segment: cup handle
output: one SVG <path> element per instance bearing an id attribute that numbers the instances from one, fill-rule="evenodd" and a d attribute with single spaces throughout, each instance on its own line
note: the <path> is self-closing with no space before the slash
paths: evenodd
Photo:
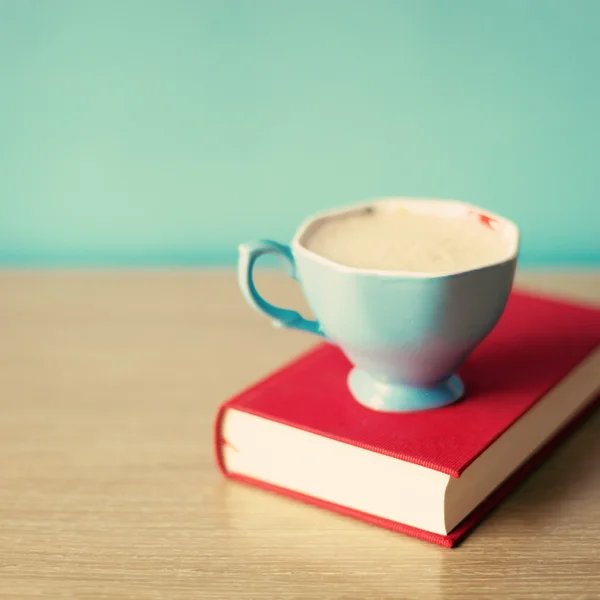
<path id="1" fill-rule="evenodd" d="M 254 265 L 261 256 L 269 254 L 284 258 L 288 273 L 296 281 L 296 265 L 290 247 L 270 240 L 257 240 L 239 245 L 238 278 L 238 283 L 245 298 L 252 307 L 268 316 L 272 319 L 275 326 L 296 329 L 324 336 L 318 321 L 305 319 L 298 312 L 275 306 L 268 302 L 258 293 L 253 280 Z"/>

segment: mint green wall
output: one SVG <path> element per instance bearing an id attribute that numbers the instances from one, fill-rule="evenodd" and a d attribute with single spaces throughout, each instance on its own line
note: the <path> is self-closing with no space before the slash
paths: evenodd
<path id="1" fill-rule="evenodd" d="M 523 231 L 523 263 L 600 263 L 600 2 L 596 0 L 121 0 L 0 0 L 0 263 L 12 265 L 110 265 L 191 264 L 233 261 L 238 241 L 267 235 L 285 242 L 303 217 L 318 209 L 380 195 L 444 196 L 468 200 L 517 220 Z"/>

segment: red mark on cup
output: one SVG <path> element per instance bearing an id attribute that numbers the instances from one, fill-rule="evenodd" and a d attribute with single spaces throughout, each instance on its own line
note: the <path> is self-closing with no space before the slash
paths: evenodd
<path id="1" fill-rule="evenodd" d="M 483 225 L 491 229 L 495 229 L 497 222 L 494 218 L 471 210 L 471 214 L 477 217 L 478 221 Z"/>
<path id="2" fill-rule="evenodd" d="M 493 218 L 490 217 L 485 215 L 479 214 L 478 217 L 479 217 L 479 221 L 484 225 L 490 228 L 490 229 L 494 229 L 493 224 L 497 223 L 496 222 Z"/>

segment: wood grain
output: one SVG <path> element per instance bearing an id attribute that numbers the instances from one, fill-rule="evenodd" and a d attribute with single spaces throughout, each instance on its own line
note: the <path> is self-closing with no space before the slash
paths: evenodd
<path id="1" fill-rule="evenodd" d="M 446 550 L 223 480 L 213 463 L 211 426 L 218 403 L 313 343 L 311 336 L 272 329 L 267 320 L 252 312 L 240 298 L 232 272 L 177 271 L 173 272 L 3 272 L 0 281 L 0 597 L 14 600 L 34 598 L 246 599 L 537 598 L 599 598 L 600 592 L 600 416 L 598 412 L 457 549 Z M 519 276 L 520 285 L 600 303 L 600 274 L 543 274 Z M 260 277 L 260 286 L 273 301 L 302 305 L 300 291 L 289 281 L 267 272 Z"/>

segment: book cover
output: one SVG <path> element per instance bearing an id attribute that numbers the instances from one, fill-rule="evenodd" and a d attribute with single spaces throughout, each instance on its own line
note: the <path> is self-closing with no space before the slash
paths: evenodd
<path id="1" fill-rule="evenodd" d="M 217 416 L 215 438 L 218 464 L 226 475 L 390 529 L 446 546 L 454 546 L 548 454 L 553 446 L 576 426 L 576 422 L 592 409 L 591 403 L 490 495 L 461 523 L 446 536 L 421 530 L 277 487 L 236 474 L 227 473 L 222 458 L 221 447 L 228 442 L 222 438 L 220 422 L 225 409 L 229 407 L 346 443 L 439 471 L 458 478 L 470 464 L 550 390 L 584 360 L 600 343 L 600 311 L 573 304 L 521 293 L 513 293 L 502 318 L 494 330 L 469 357 L 460 372 L 468 393 L 463 401 L 444 408 L 416 413 L 381 413 L 365 408 L 354 400 L 346 388 L 346 377 L 351 365 L 339 350 L 331 344 L 320 345 L 252 386 L 223 405 Z"/>

